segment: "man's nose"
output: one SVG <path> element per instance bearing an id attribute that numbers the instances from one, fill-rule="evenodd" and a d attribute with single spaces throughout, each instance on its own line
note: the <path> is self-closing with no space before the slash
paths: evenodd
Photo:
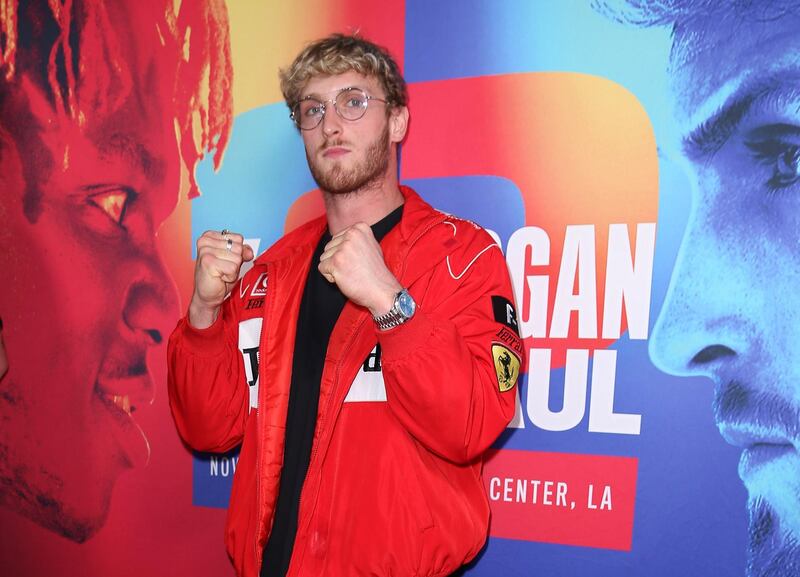
<path id="1" fill-rule="evenodd" d="M 740 273 L 734 247 L 727 244 L 716 232 L 712 223 L 702 216 L 702 207 L 699 214 L 693 214 L 689 222 L 673 272 L 669 288 L 649 343 L 650 358 L 658 368 L 668 373 L 681 376 L 701 375 L 710 376 L 723 365 L 746 353 L 751 332 L 749 328 L 746 307 L 742 307 L 742 300 L 747 298 L 747 285 L 745 277 Z"/>
<path id="2" fill-rule="evenodd" d="M 179 314 L 177 291 L 173 281 L 158 253 L 154 251 L 135 267 L 134 279 L 128 287 L 123 310 L 123 319 L 126 325 L 141 339 L 148 345 L 159 345 L 172 330 Z"/>
<path id="3" fill-rule="evenodd" d="M 324 134 L 329 137 L 338 133 L 341 132 L 342 124 L 342 120 L 335 108 L 334 104 L 331 101 L 326 108 L 321 123 Z"/>

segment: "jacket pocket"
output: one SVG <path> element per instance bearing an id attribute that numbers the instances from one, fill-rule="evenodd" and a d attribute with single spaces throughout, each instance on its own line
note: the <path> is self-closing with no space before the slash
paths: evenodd
<path id="1" fill-rule="evenodd" d="M 418 573 L 427 531 L 435 526 L 424 476 L 424 468 L 417 453 L 416 443 L 392 416 L 385 402 L 352 402 L 345 404 L 338 420 L 331 444 L 322 467 L 319 493 L 309 530 L 309 553 L 323 563 L 317 566 L 327 575 L 414 575 Z"/>

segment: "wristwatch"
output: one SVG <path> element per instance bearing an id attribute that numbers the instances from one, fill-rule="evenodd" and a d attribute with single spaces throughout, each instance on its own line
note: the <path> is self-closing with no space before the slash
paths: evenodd
<path id="1" fill-rule="evenodd" d="M 404 323 L 414 316 L 416 308 L 416 304 L 413 298 L 406 289 L 403 289 L 396 294 L 393 305 L 389 312 L 382 315 L 373 317 L 378 329 L 384 331 Z"/>

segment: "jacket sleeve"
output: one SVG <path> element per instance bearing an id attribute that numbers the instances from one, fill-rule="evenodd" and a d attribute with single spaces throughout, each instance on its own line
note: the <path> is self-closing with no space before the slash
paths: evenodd
<path id="1" fill-rule="evenodd" d="M 230 298 L 226 299 L 214 324 L 206 329 L 196 329 L 189 324 L 188 315 L 179 321 L 168 342 L 168 389 L 170 406 L 179 434 L 187 444 L 195 450 L 211 452 L 224 452 L 240 444 L 243 438 L 249 406 L 249 396 L 243 361 L 238 348 L 238 313 L 235 297 L 236 285 Z"/>
<path id="2" fill-rule="evenodd" d="M 515 414 L 516 380 L 525 368 L 523 344 L 519 338 L 507 265 L 501 251 L 496 246 L 482 252 L 473 248 L 474 262 L 459 280 L 455 278 L 449 262 L 442 265 L 426 287 L 411 287 L 412 294 L 420 305 L 414 317 L 406 323 L 386 332 L 378 332 L 388 404 L 393 413 L 410 433 L 428 449 L 453 462 L 466 463 L 480 456 L 502 432 Z M 481 234 L 488 241 L 481 244 L 484 249 L 490 241 L 488 235 Z"/>

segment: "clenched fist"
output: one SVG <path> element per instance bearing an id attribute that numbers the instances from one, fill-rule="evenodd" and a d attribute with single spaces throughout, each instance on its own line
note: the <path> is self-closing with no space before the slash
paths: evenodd
<path id="1" fill-rule="evenodd" d="M 189 321 L 192 326 L 199 329 L 207 328 L 215 321 L 219 313 L 219 309 L 232 284 L 236 282 L 243 262 L 252 260 L 254 256 L 252 248 L 244 244 L 242 235 L 230 232 L 207 231 L 197 240 L 197 254 L 194 291 L 189 309 Z"/>
<path id="2" fill-rule="evenodd" d="M 320 258 L 318 269 L 329 282 L 335 283 L 344 295 L 354 303 L 368 308 L 374 316 L 385 314 L 392 308 L 395 296 L 402 288 L 399 282 L 386 266 L 381 249 L 369 225 L 362 223 L 357 223 L 334 236 L 326 246 Z"/>

